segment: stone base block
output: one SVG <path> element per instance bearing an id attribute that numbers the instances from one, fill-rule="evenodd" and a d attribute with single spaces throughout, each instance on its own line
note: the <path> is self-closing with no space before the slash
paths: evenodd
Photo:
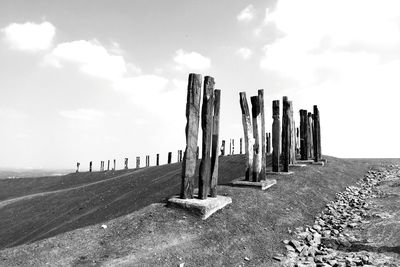
<path id="1" fill-rule="evenodd" d="M 206 219 L 214 213 L 232 202 L 232 198 L 223 196 L 218 196 L 214 198 L 210 197 L 204 200 L 196 198 L 190 199 L 181 199 L 177 196 L 169 199 L 168 202 L 168 206 L 173 207 L 180 208 L 186 210 L 191 213 L 199 217 L 204 220 Z"/>
<path id="2" fill-rule="evenodd" d="M 294 173 L 290 171 L 288 172 L 280 172 L 282 171 L 278 172 L 268 171 L 267 170 L 266 175 L 290 175 Z"/>
<path id="3" fill-rule="evenodd" d="M 244 177 L 242 177 L 237 180 L 232 182 L 233 187 L 234 186 L 253 187 L 258 189 L 265 190 L 276 184 L 276 180 L 274 179 L 262 180 L 259 182 L 254 182 L 243 180 Z"/>
<path id="4" fill-rule="evenodd" d="M 297 164 L 289 164 L 289 167 L 305 167 L 308 165 L 306 164 L 299 164 L 295 163 Z"/>

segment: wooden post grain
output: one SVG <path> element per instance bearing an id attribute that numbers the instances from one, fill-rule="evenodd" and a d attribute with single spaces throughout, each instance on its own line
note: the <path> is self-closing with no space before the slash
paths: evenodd
<path id="1" fill-rule="evenodd" d="M 314 161 L 316 162 L 320 161 L 322 157 L 321 150 L 321 141 L 320 122 L 320 118 L 319 111 L 317 105 L 315 105 L 313 106 L 314 118 L 314 141 Z"/>
<path id="2" fill-rule="evenodd" d="M 307 149 L 308 145 L 307 143 L 308 139 L 307 134 L 307 126 L 308 122 L 307 117 L 307 110 L 300 110 L 300 149 L 301 159 L 303 160 L 307 160 Z"/>
<path id="3" fill-rule="evenodd" d="M 245 152 L 246 160 L 246 165 L 245 180 L 250 181 L 253 171 L 253 149 L 254 141 L 253 130 L 249 109 L 245 92 L 240 92 L 239 95 L 240 99 L 240 103 L 242 115 L 242 121 L 244 133 Z"/>
<path id="4" fill-rule="evenodd" d="M 260 180 L 265 180 L 266 166 L 266 146 L 265 125 L 265 119 L 264 98 L 264 92 L 263 88 L 258 90 L 258 94 L 260 109 L 260 113 L 261 125 L 258 126 L 261 127 L 261 140 L 260 138 L 261 144 L 260 142 L 261 150 L 261 165 Z"/>
<path id="5" fill-rule="evenodd" d="M 209 189 L 209 185 L 211 166 L 211 161 L 210 154 L 211 150 L 212 134 L 213 117 L 214 97 L 214 84 L 215 86 L 214 78 L 210 76 L 206 76 L 204 80 L 203 100 L 202 105 L 201 115 L 202 137 L 202 158 L 200 163 L 199 178 L 199 199 L 205 199 L 208 197 Z"/>
<path id="6" fill-rule="evenodd" d="M 279 100 L 274 100 L 272 109 L 273 113 L 272 135 L 272 145 L 273 149 L 272 154 L 272 171 L 275 172 L 279 172 L 280 142 L 280 119 Z"/>
<path id="7" fill-rule="evenodd" d="M 284 95 L 282 104 L 283 108 L 282 117 L 282 170 L 283 172 L 287 172 L 289 171 L 290 151 L 289 144 L 290 146 L 290 121 L 289 116 L 290 108 L 288 98 Z"/>
<path id="8" fill-rule="evenodd" d="M 255 182 L 259 182 L 261 177 L 262 164 L 262 160 L 261 135 L 261 122 L 260 101 L 259 96 L 254 96 L 249 99 L 251 99 L 252 109 L 252 116 L 253 134 L 254 138 L 253 155 L 253 166 L 252 181 Z"/>
<path id="9" fill-rule="evenodd" d="M 212 135 L 212 139 L 211 162 L 211 169 L 210 192 L 210 197 L 217 197 L 218 172 L 219 160 L 219 128 L 220 112 L 220 108 L 221 90 L 216 89 L 214 92 L 214 99 L 213 116 Z"/>
<path id="10" fill-rule="evenodd" d="M 189 73 L 187 92 L 186 114 L 186 118 L 187 122 L 185 130 L 186 138 L 186 146 L 184 155 L 183 160 L 182 168 L 181 183 L 180 198 L 185 199 L 189 198 L 193 198 L 194 188 L 194 177 L 196 168 L 196 164 L 198 157 L 198 148 L 197 144 L 199 127 L 200 104 L 201 98 L 201 94 L 202 76 L 199 74 Z"/>

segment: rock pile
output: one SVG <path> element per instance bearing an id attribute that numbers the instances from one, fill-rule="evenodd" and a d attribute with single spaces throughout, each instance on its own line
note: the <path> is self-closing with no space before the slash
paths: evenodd
<path id="1" fill-rule="evenodd" d="M 295 239 L 283 241 L 287 250 L 287 256 L 281 259 L 275 258 L 281 260 L 284 266 L 354 266 L 391 266 L 384 263 L 388 260 L 386 256 L 377 253 L 365 251 L 359 248 L 366 244 L 370 243 L 370 240 L 366 239 L 359 235 L 357 229 L 361 228 L 368 222 L 368 218 L 372 216 L 368 199 L 382 197 L 382 193 L 375 187 L 380 183 L 385 180 L 400 176 L 400 172 L 396 165 L 392 165 L 390 169 L 371 170 L 354 186 L 347 187 L 345 191 L 336 194 L 336 199 L 326 205 L 326 207 L 315 219 L 314 226 L 299 227 L 294 230 Z"/>

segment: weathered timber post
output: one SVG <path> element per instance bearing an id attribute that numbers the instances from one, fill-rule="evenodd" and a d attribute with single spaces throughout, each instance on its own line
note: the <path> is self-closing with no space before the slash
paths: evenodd
<path id="1" fill-rule="evenodd" d="M 156 166 L 159 166 L 159 154 L 156 154 Z"/>
<path id="2" fill-rule="evenodd" d="M 314 144 L 314 161 L 316 162 L 320 161 L 322 157 L 321 150 L 321 142 L 320 123 L 320 118 L 319 111 L 317 105 L 315 105 L 313 106 L 314 118 L 314 140 L 313 138 Z"/>
<path id="3" fill-rule="evenodd" d="M 225 156 L 225 140 L 222 140 L 221 151 L 221 156 Z"/>
<path id="4" fill-rule="evenodd" d="M 263 88 L 258 90 L 258 94 L 260 109 L 260 114 L 261 124 L 258 126 L 261 127 L 261 140 L 260 144 L 261 148 L 261 165 L 260 180 L 265 180 L 266 164 L 266 146 L 265 127 L 265 118 L 264 99 L 264 92 Z"/>
<path id="5" fill-rule="evenodd" d="M 271 133 L 266 133 L 266 153 L 269 154 L 271 153 Z"/>
<path id="6" fill-rule="evenodd" d="M 128 158 L 125 158 L 124 167 L 124 169 L 128 169 Z"/>
<path id="7" fill-rule="evenodd" d="M 189 198 L 193 198 L 194 186 L 194 178 L 196 167 L 196 162 L 198 158 L 199 152 L 199 148 L 197 145 L 199 126 L 200 104 L 201 98 L 201 94 L 202 76 L 199 74 L 190 73 L 188 80 L 187 96 L 186 111 L 186 116 L 187 122 L 185 130 L 186 138 L 186 146 L 184 155 L 183 159 L 181 181 L 181 185 L 180 198 L 185 199 Z"/>
<path id="8" fill-rule="evenodd" d="M 288 98 L 284 95 L 282 104 L 283 108 L 282 113 L 282 170 L 283 172 L 287 172 L 289 171 L 290 151 L 290 121 L 289 116 L 290 108 Z"/>
<path id="9" fill-rule="evenodd" d="M 243 152 L 242 148 L 243 144 L 242 145 L 243 141 L 241 137 L 240 140 L 240 154 L 243 154 Z"/>
<path id="10" fill-rule="evenodd" d="M 301 160 L 307 160 L 307 149 L 308 145 L 307 143 L 308 139 L 307 134 L 307 120 L 308 122 L 307 115 L 307 110 L 300 110 L 300 148 Z"/>
<path id="11" fill-rule="evenodd" d="M 136 168 L 140 168 L 140 157 L 136 157 Z"/>
<path id="12" fill-rule="evenodd" d="M 78 161 L 77 163 L 76 167 L 77 165 L 76 173 L 80 172 L 79 171 L 80 163 Z"/>
<path id="13" fill-rule="evenodd" d="M 252 182 L 259 182 L 261 177 L 262 164 L 262 160 L 261 135 L 262 135 L 261 130 L 261 122 L 260 101 L 259 96 L 254 96 L 249 99 L 251 99 L 252 109 L 252 116 L 253 132 L 254 140 L 255 140 L 253 148 L 253 165 Z"/>
<path id="14" fill-rule="evenodd" d="M 290 159 L 289 164 L 295 164 L 296 162 L 296 130 L 294 118 L 293 105 L 292 101 L 289 101 L 289 111 L 290 129 Z"/>
<path id="15" fill-rule="evenodd" d="M 100 167 L 100 171 L 104 171 L 104 161 L 101 161 Z"/>
<path id="16" fill-rule="evenodd" d="M 203 91 L 203 100 L 201 114 L 202 138 L 202 158 L 200 163 L 199 178 L 199 199 L 205 199 L 208 197 L 209 189 L 209 183 L 211 167 L 211 161 L 210 157 L 212 137 L 213 112 L 214 100 L 214 84 L 215 86 L 214 77 L 206 76 L 204 80 Z"/>
<path id="17" fill-rule="evenodd" d="M 148 155 L 146 155 L 146 167 L 149 167 L 150 165 L 150 156 Z"/>
<path id="18" fill-rule="evenodd" d="M 199 146 L 197 146 L 196 157 L 197 161 L 199 158 Z"/>
<path id="19" fill-rule="evenodd" d="M 108 160 L 107 171 L 111 170 L 110 169 L 110 160 Z"/>
<path id="20" fill-rule="evenodd" d="M 230 154 L 234 155 L 235 151 L 234 153 L 234 139 L 232 139 L 232 153 Z"/>
<path id="21" fill-rule="evenodd" d="M 212 137 L 211 160 L 211 169 L 210 192 L 210 197 L 217 197 L 218 172 L 219 158 L 218 152 L 219 154 L 219 124 L 220 108 L 221 90 L 216 89 L 214 92 L 214 101 L 213 114 Z"/>
<path id="22" fill-rule="evenodd" d="M 114 159 L 113 162 L 113 169 L 115 172 L 116 168 L 116 159 Z"/>
<path id="23" fill-rule="evenodd" d="M 172 160 L 172 152 L 168 152 L 168 164 L 171 164 Z"/>
<path id="24" fill-rule="evenodd" d="M 183 158 L 183 152 L 181 149 L 179 152 L 179 162 L 182 162 Z"/>
<path id="25" fill-rule="evenodd" d="M 272 144 L 273 148 L 272 155 L 272 171 L 275 172 L 279 172 L 279 164 L 280 158 L 279 160 L 280 154 L 280 127 L 279 104 L 279 100 L 274 100 L 273 103 L 273 114 L 272 135 Z"/>
<path id="26" fill-rule="evenodd" d="M 314 158 L 313 143 L 313 114 L 310 112 L 308 112 L 308 158 L 310 159 Z"/>
<path id="27" fill-rule="evenodd" d="M 245 179 L 246 181 L 250 181 L 253 171 L 253 149 L 254 141 L 253 130 L 249 109 L 245 92 L 241 92 L 239 93 L 240 99 L 240 103 L 242 115 L 242 121 L 244 133 L 245 152 L 246 160 L 246 166 Z"/>
<path id="28" fill-rule="evenodd" d="M 232 139 L 230 139 L 230 143 L 228 144 L 230 144 L 229 151 L 229 155 L 232 155 Z"/>
<path id="29" fill-rule="evenodd" d="M 89 166 L 89 172 L 92 172 L 92 161 L 90 161 Z"/>
<path id="30" fill-rule="evenodd" d="M 300 137 L 299 133 L 300 135 L 299 127 L 297 127 L 296 130 L 296 155 L 299 155 L 300 153 Z"/>

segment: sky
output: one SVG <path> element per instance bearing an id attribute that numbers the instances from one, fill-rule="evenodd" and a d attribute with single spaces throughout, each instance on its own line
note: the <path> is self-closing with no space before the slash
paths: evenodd
<path id="1" fill-rule="evenodd" d="M 134 166 L 136 157 L 140 155 L 143 166 L 147 154 L 153 166 L 156 154 L 160 153 L 161 163 L 166 163 L 168 151 L 172 152 L 175 161 L 177 150 L 185 148 L 185 110 L 188 73 L 197 73 L 215 78 L 216 88 L 221 89 L 221 111 L 220 140 L 238 139 L 243 136 L 239 98 L 239 92 L 245 91 L 248 98 L 264 88 L 267 132 L 271 132 L 272 118 L 272 100 L 282 100 L 283 95 L 292 100 L 298 125 L 300 109 L 312 110 L 314 104 L 320 109 L 322 149 L 324 155 L 367 158 L 400 157 L 400 125 L 397 121 L 399 116 L 400 64 L 400 0 L 275 0 L 235 1 L 149 0 L 145 1 L 115 0 L 56 1 L 52 0 L 1 0 L 0 8 L 0 167 L 53 168 L 72 168 L 80 161 L 82 170 L 88 169 L 89 161 L 94 161 L 94 169 L 99 168 L 100 160 L 117 159 L 118 167 L 122 167 L 124 157 L 129 157 L 130 166 Z"/>

